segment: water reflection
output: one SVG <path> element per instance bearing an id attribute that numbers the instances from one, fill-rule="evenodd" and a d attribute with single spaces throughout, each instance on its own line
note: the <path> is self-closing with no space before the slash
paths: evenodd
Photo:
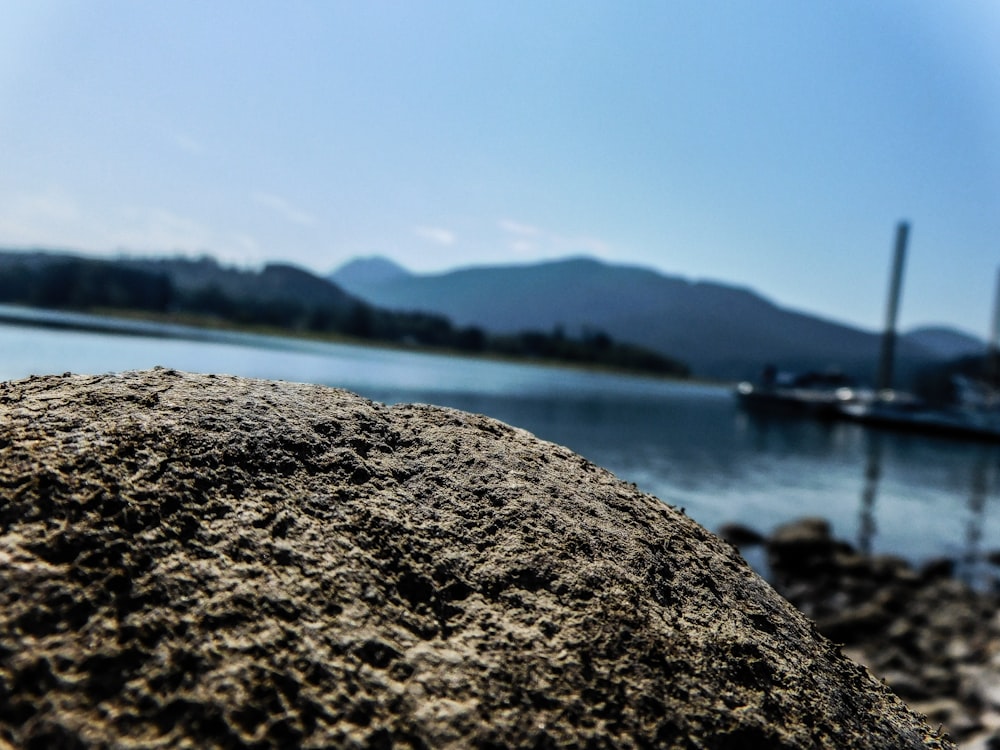
<path id="1" fill-rule="evenodd" d="M 969 512 L 967 524 L 965 553 L 961 560 L 959 575 L 970 584 L 981 587 L 985 586 L 990 575 L 982 546 L 983 540 L 986 504 L 992 484 L 989 470 L 994 467 L 989 451 L 984 449 L 977 452 L 972 470 L 968 508 Z"/>
<path id="2" fill-rule="evenodd" d="M 842 446 L 843 432 L 837 429 L 840 425 L 824 420 L 810 420 L 790 415 L 737 411 L 736 422 L 737 430 L 748 437 L 754 451 L 764 453 L 778 452 L 785 453 L 806 453 L 817 456 L 830 455 L 840 450 Z"/>
<path id="3" fill-rule="evenodd" d="M 875 511 L 879 480 L 881 475 L 882 453 L 882 444 L 881 435 L 877 433 L 872 433 L 867 441 L 867 447 L 858 531 L 858 549 L 865 554 L 872 554 L 872 542 L 877 530 Z"/>
<path id="4" fill-rule="evenodd" d="M 996 573 L 987 562 L 988 552 L 983 545 L 987 520 L 986 511 L 989 497 L 997 492 L 997 463 L 1000 451 L 994 446 L 976 444 L 958 446 L 945 443 L 935 446 L 942 454 L 957 453 L 962 449 L 963 463 L 967 470 L 966 503 L 967 514 L 961 550 L 954 556 L 958 578 L 980 589 L 996 580 Z M 865 435 L 865 459 L 858 520 L 857 547 L 862 553 L 871 554 L 878 534 L 878 526 L 876 509 L 883 468 L 885 444 L 892 436 L 873 429 Z"/>

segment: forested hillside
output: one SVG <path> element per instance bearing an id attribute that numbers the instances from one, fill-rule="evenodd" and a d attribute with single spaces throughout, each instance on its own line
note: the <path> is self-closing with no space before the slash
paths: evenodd
<path id="1" fill-rule="evenodd" d="M 495 334 L 474 326 L 456 326 L 445 316 L 433 313 L 386 310 L 354 297 L 330 281 L 288 264 L 269 264 L 259 271 L 224 267 L 211 258 L 135 259 L 98 260 L 60 253 L 32 252 L 0 252 L 0 301 L 43 308 L 99 312 L 134 312 L 207 324 L 263 327 L 297 333 L 344 336 L 356 339 L 458 351 L 598 365 L 664 375 L 687 376 L 687 365 L 636 345 L 617 342 L 601 330 L 591 330 L 572 337 L 560 331 L 525 330 Z"/>

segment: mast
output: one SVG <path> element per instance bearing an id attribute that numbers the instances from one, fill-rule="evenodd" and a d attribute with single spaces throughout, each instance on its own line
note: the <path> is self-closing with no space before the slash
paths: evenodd
<path id="1" fill-rule="evenodd" d="M 891 272 L 889 294 L 876 387 L 877 391 L 887 390 L 892 388 L 896 336 L 896 321 L 900 298 L 901 285 L 909 228 L 908 222 L 902 220 L 897 226 L 894 255 Z"/>
<path id="2" fill-rule="evenodd" d="M 997 282 L 994 299 L 994 307 L 992 325 L 987 357 L 987 381 L 989 386 L 994 389 L 1000 386 L 1000 269 L 998 269 Z"/>

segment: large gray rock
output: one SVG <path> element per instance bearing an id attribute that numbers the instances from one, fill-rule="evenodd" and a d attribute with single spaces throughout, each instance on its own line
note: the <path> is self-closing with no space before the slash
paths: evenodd
<path id="1" fill-rule="evenodd" d="M 746 566 L 733 549 L 678 512 L 565 449 L 484 417 L 427 406 L 387 407 L 329 388 L 154 370 L 117 376 L 36 378 L 0 385 L 0 747 L 420 747 L 910 748 L 949 747 L 885 688 L 816 633 L 813 626 Z"/>

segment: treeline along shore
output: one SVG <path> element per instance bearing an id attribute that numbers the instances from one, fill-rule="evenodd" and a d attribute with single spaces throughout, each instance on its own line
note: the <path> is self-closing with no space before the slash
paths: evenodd
<path id="1" fill-rule="evenodd" d="M 396 312 L 377 308 L 348 294 L 334 284 L 297 267 L 272 263 L 257 271 L 223 267 L 213 259 L 97 259 L 37 251 L 0 251 L 0 302 L 46 309 L 131 314 L 205 326 L 222 325 L 399 345 L 404 344 L 458 352 L 598 366 L 669 377 L 688 377 L 691 371 L 685 363 L 641 347 L 615 340 L 601 329 L 586 330 L 572 337 L 559 327 L 551 331 L 525 331 L 514 334 L 494 334 L 477 327 L 456 327 L 444 316 L 419 312 Z"/>

